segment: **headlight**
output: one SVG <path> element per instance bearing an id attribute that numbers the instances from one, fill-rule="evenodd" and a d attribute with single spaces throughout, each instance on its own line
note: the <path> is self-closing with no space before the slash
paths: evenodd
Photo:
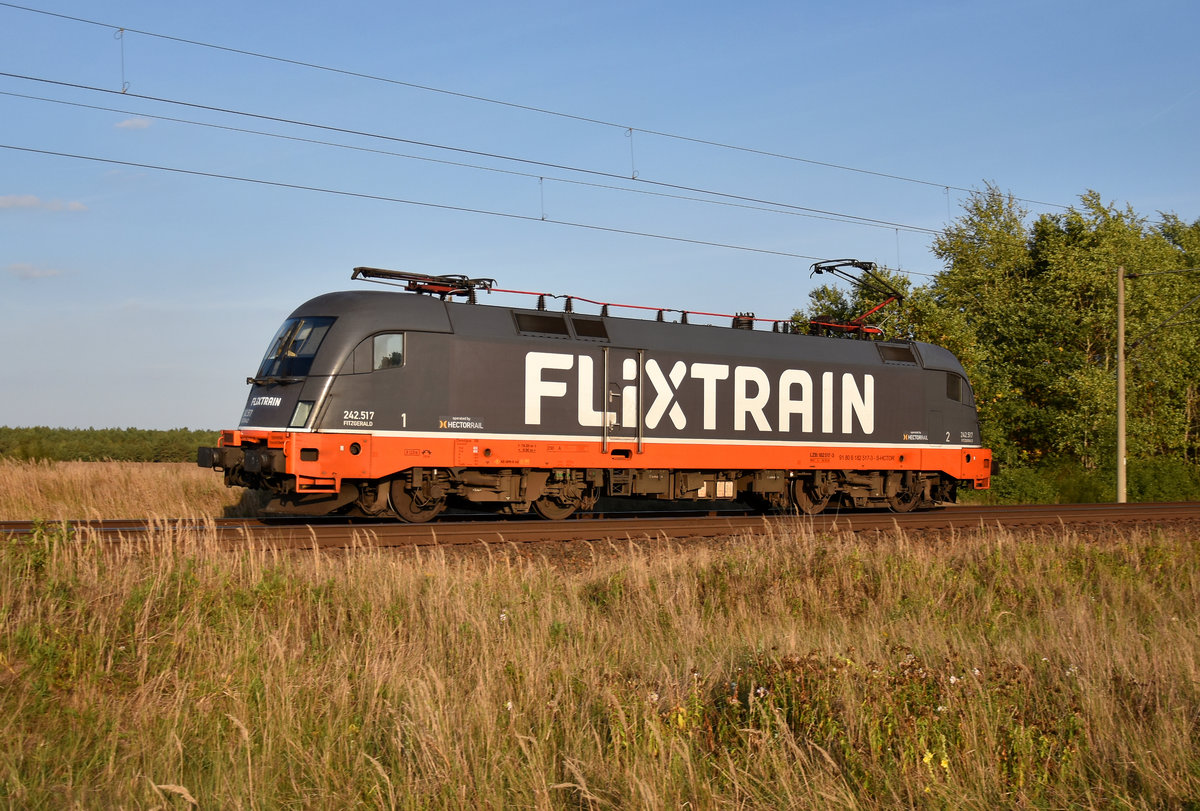
<path id="1" fill-rule="evenodd" d="M 289 424 L 289 428 L 302 428 L 306 426 L 314 405 L 314 401 L 299 401 Z"/>

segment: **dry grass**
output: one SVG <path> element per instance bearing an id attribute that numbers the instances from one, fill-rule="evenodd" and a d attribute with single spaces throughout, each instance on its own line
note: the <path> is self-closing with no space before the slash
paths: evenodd
<path id="1" fill-rule="evenodd" d="M 15 807 L 625 808 L 1196 807 L 1200 799 L 1200 545 L 1190 533 L 1089 537 L 1066 532 L 1027 537 L 992 531 L 924 543 L 905 536 L 822 536 L 781 527 L 774 537 L 742 539 L 725 545 L 647 550 L 623 544 L 578 573 L 496 552 L 451 560 L 435 552 L 415 557 L 368 551 L 337 557 L 220 552 L 208 535 L 163 532 L 141 549 L 104 554 L 97 543 L 44 531 L 31 544 L 5 546 L 0 563 L 0 767 L 0 803 Z"/>
<path id="2" fill-rule="evenodd" d="M 248 513 L 240 503 L 245 492 L 242 488 L 226 488 L 219 473 L 186 463 L 80 462 L 31 462 L 0 459 L 0 520 L 129 519 L 155 515 L 179 518 L 234 516 Z"/>

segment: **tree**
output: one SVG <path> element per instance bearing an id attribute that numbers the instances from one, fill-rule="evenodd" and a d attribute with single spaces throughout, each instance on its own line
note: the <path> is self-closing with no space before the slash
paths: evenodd
<path id="1" fill-rule="evenodd" d="M 1064 370 L 1057 385 L 1065 402 L 1073 405 L 1060 414 L 1059 450 L 1090 464 L 1096 452 L 1107 462 L 1115 452 L 1115 289 L 1117 268 L 1122 267 L 1133 280 L 1127 286 L 1127 331 L 1132 349 L 1128 371 L 1130 456 L 1187 455 L 1188 420 L 1183 405 L 1197 382 L 1192 360 L 1198 347 L 1187 331 L 1156 331 L 1178 305 L 1189 280 L 1162 272 L 1181 267 L 1187 256 L 1164 232 L 1165 223 L 1155 226 L 1126 206 L 1123 211 L 1102 202 L 1098 194 L 1090 192 L 1081 197 L 1081 206 L 1060 215 L 1045 215 L 1037 222 L 1032 249 L 1037 263 L 1045 269 L 1047 296 L 1054 305 L 1064 336 Z"/>
<path id="2" fill-rule="evenodd" d="M 1030 233 L 1025 224 L 1028 214 L 1012 197 L 990 186 L 971 195 L 964 205 L 964 214 L 934 242 L 933 251 L 947 266 L 932 283 L 922 331 L 924 339 L 937 342 L 945 335 L 946 346 L 960 356 L 973 379 L 983 432 L 999 460 L 1007 465 L 1034 463 L 1044 455 L 1053 431 L 1047 410 L 1051 371 L 1029 358 L 1048 359 L 1053 348 L 1048 338 L 1048 308 L 1039 294 L 1038 271 L 1029 252 Z"/>
<path id="3" fill-rule="evenodd" d="M 990 186 L 969 198 L 963 215 L 935 242 L 934 251 L 947 265 L 930 286 L 918 330 L 925 339 L 943 343 L 961 356 L 974 380 L 984 434 L 1003 463 L 1028 464 L 1050 457 L 1065 458 L 1086 469 L 1115 465 L 1116 268 L 1123 266 L 1132 275 L 1147 274 L 1131 286 L 1126 315 L 1131 341 L 1147 334 L 1200 286 L 1194 276 L 1157 274 L 1190 263 L 1200 252 L 1200 222 L 1189 226 L 1171 215 L 1155 226 L 1129 208 L 1118 209 L 1091 190 L 1063 214 L 1044 214 L 1026 229 L 1027 213 L 1009 196 Z M 1130 455 L 1146 457 L 1159 454 L 1196 459 L 1198 373 L 1193 363 L 1200 348 L 1192 331 L 1172 330 L 1155 335 L 1134 349 L 1130 380 Z"/>

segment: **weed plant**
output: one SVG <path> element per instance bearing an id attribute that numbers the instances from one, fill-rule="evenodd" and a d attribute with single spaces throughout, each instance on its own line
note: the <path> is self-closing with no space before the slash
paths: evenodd
<path id="1" fill-rule="evenodd" d="M 162 529 L 140 547 L 115 550 L 47 523 L 29 542 L 4 544 L 0 562 L 0 797 L 0 804 L 24 808 L 797 808 L 1196 807 L 1200 802 L 1200 547 L 1192 533 L 1151 531 L 1085 536 L 1067 530 L 1032 536 L 985 530 L 925 541 L 897 533 L 865 536 L 813 534 L 802 522 L 781 521 L 765 536 L 705 545 L 601 544 L 582 568 L 493 548 L 468 555 L 357 550 L 343 555 L 220 550 L 212 533 Z"/>

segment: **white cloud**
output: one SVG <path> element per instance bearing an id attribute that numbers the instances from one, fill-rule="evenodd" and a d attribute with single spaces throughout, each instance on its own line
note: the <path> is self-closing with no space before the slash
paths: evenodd
<path id="1" fill-rule="evenodd" d="M 13 263 L 6 268 L 7 272 L 15 276 L 20 279 L 31 280 L 55 277 L 61 275 L 61 271 L 56 269 L 40 267 L 40 268 L 28 263 Z"/>
<path id="2" fill-rule="evenodd" d="M 40 199 L 33 195 L 6 195 L 0 197 L 0 209 L 11 208 L 36 208 L 40 207 L 41 203 Z"/>
<path id="3" fill-rule="evenodd" d="M 69 201 L 65 202 L 57 200 L 47 202 L 44 206 L 45 210 L 56 211 L 68 211 L 75 212 L 86 211 L 87 207 L 82 203 L 78 201 Z"/>
<path id="4" fill-rule="evenodd" d="M 0 195 L 0 209 L 31 209 L 60 212 L 59 211 L 79 212 L 87 210 L 87 206 L 78 201 L 44 200 L 34 195 Z"/>
<path id="5" fill-rule="evenodd" d="M 138 130 L 145 129 L 151 126 L 151 121 L 143 118 L 132 118 L 118 122 L 115 126 L 116 128 L 134 130 Z"/>

